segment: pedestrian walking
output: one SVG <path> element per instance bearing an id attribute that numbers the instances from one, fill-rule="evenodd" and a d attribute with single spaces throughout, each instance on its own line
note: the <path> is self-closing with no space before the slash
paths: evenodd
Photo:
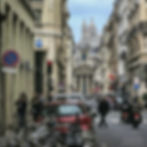
<path id="1" fill-rule="evenodd" d="M 22 93 L 18 99 L 18 101 L 16 103 L 17 108 L 17 112 L 18 122 L 19 128 L 22 128 L 26 126 L 26 120 L 27 106 L 28 105 L 27 102 L 27 95 L 24 93 Z"/>
<path id="2" fill-rule="evenodd" d="M 32 102 L 32 113 L 33 119 L 35 122 L 40 121 L 41 117 L 42 119 L 43 104 L 41 97 L 37 94 L 33 97 Z"/>
<path id="3" fill-rule="evenodd" d="M 101 120 L 100 121 L 99 126 L 103 126 L 103 125 L 107 126 L 106 119 L 106 117 L 108 113 L 110 108 L 109 103 L 105 98 L 104 98 L 100 100 L 98 110 L 101 116 Z"/>

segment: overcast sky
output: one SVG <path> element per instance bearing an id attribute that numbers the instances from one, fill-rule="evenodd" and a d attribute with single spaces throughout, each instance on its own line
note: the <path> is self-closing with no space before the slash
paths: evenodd
<path id="1" fill-rule="evenodd" d="M 114 0 L 69 0 L 68 5 L 71 17 L 70 18 L 69 23 L 72 28 L 74 35 L 76 41 L 79 40 L 81 31 L 81 27 L 83 20 L 90 22 L 93 18 L 95 22 L 98 29 L 99 33 L 101 33 L 104 26 L 107 22 L 110 15 L 112 11 Z"/>

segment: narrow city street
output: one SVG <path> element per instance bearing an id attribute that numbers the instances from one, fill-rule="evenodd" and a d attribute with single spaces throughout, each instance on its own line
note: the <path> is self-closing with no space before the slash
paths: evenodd
<path id="1" fill-rule="evenodd" d="M 0 147 L 147 147 L 147 0 L 47 0 L 0 0 Z"/>
<path id="2" fill-rule="evenodd" d="M 146 147 L 147 143 L 147 115 L 146 110 L 144 113 L 143 111 L 144 120 L 140 127 L 139 128 L 135 130 L 131 125 L 123 124 L 120 120 L 120 114 L 117 112 L 111 112 L 107 118 L 108 126 L 109 127 L 105 128 L 96 127 L 98 139 L 100 142 L 101 147 Z M 99 120 L 98 117 L 95 121 L 96 125 Z"/>

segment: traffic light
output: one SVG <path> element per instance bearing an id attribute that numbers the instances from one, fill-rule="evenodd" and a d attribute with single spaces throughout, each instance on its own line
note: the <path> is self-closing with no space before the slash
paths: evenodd
<path id="1" fill-rule="evenodd" d="M 52 63 L 53 62 L 49 61 L 47 63 L 47 70 L 48 74 L 51 74 L 52 70 Z"/>

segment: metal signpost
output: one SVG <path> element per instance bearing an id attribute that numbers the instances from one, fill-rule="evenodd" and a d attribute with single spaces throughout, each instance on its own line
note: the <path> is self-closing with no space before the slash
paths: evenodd
<path id="1" fill-rule="evenodd" d="M 134 80 L 133 88 L 134 90 L 134 96 L 138 96 L 138 92 L 140 88 L 140 81 L 138 77 L 135 77 Z"/>
<path id="2" fill-rule="evenodd" d="M 138 91 L 140 88 L 140 82 L 139 78 L 136 77 L 134 80 L 134 84 L 133 87 L 135 91 Z"/>

